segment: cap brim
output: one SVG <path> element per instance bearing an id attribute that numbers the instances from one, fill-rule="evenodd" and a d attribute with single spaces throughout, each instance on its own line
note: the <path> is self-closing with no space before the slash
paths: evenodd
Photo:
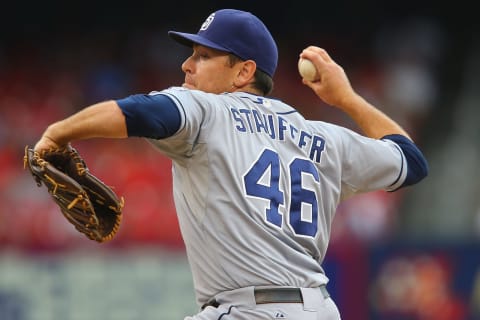
<path id="1" fill-rule="evenodd" d="M 195 43 L 196 44 L 223 51 L 229 52 L 229 50 L 228 49 L 213 42 L 197 34 L 184 33 L 180 32 L 173 31 L 169 31 L 168 34 L 172 39 L 181 44 L 190 47 Z"/>

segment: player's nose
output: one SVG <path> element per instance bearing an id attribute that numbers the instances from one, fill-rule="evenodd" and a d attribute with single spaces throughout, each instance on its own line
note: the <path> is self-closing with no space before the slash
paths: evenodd
<path id="1" fill-rule="evenodd" d="M 182 62 L 181 68 L 184 73 L 192 73 L 193 71 L 194 66 L 192 57 L 191 56 L 187 58 L 186 59 L 183 63 Z"/>

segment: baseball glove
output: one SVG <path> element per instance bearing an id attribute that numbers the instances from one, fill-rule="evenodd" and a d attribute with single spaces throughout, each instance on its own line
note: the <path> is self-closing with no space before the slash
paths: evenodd
<path id="1" fill-rule="evenodd" d="M 81 155 L 70 144 L 65 147 L 37 152 L 27 146 L 25 148 L 24 167 L 29 169 L 39 187 L 45 185 L 49 193 L 67 220 L 80 232 L 84 234 L 90 239 L 101 243 L 112 239 L 118 231 L 121 222 L 124 200 L 116 195 L 111 188 L 106 185 L 99 179 L 90 173 Z"/>

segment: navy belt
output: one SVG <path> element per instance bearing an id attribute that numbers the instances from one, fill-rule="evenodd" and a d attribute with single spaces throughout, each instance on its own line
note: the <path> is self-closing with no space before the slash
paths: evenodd
<path id="1" fill-rule="evenodd" d="M 254 288 L 254 292 L 255 300 L 256 304 L 281 303 L 303 303 L 303 299 L 302 294 L 300 288 L 280 287 L 276 288 Z M 201 308 L 202 310 L 209 306 L 216 307 L 220 305 L 216 299 L 212 298 L 204 304 Z M 330 295 L 327 290 L 325 285 L 320 285 L 319 289 L 326 300 Z"/>

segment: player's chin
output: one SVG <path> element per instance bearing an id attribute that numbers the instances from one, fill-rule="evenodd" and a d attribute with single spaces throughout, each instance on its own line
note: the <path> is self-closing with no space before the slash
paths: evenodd
<path id="1" fill-rule="evenodd" d="M 182 87 L 189 89 L 195 89 L 195 86 L 191 84 L 185 83 L 184 84 L 183 82 Z"/>

